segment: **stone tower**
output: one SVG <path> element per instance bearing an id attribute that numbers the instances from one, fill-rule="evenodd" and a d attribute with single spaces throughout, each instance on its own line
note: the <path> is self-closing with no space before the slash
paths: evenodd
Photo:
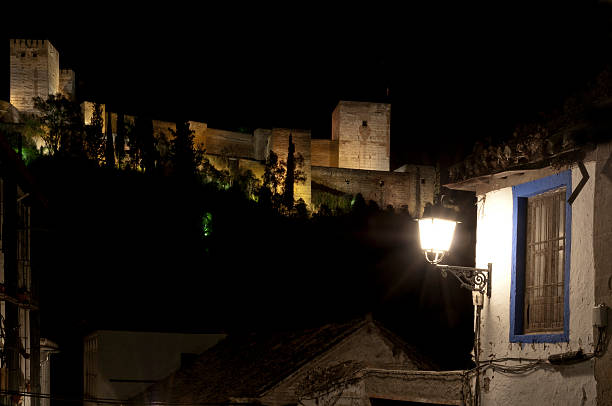
<path id="1" fill-rule="evenodd" d="M 340 101 L 332 114 L 332 140 L 338 142 L 338 167 L 343 168 L 386 171 L 390 171 L 390 104 L 380 103 L 345 101 Z"/>
<path id="2" fill-rule="evenodd" d="M 10 103 L 22 112 L 34 112 L 34 104 L 32 99 L 39 96 L 45 99 L 51 94 L 57 94 L 60 90 L 59 54 L 50 42 L 45 40 L 10 39 Z"/>
<path id="3" fill-rule="evenodd" d="M 75 72 L 70 69 L 61 69 L 60 71 L 59 88 L 59 92 L 67 99 L 71 101 L 76 101 L 76 87 Z"/>

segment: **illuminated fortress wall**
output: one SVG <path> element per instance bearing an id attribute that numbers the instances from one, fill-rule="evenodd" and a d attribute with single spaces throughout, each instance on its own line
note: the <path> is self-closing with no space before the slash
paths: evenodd
<path id="1" fill-rule="evenodd" d="M 405 209 L 414 217 L 422 216 L 424 206 L 428 203 L 433 203 L 436 176 L 434 167 L 417 165 L 405 165 L 402 172 L 359 170 L 344 168 L 318 167 L 312 166 L 312 181 L 316 183 L 348 195 L 354 195 L 361 193 L 366 201 L 372 200 L 381 208 L 385 208 L 390 205 L 396 210 Z M 318 193 L 315 189 L 312 193 Z M 318 206 L 313 208 L 318 210 Z"/>
<path id="2" fill-rule="evenodd" d="M 34 109 L 33 98 L 38 97 L 45 99 L 51 94 L 57 94 L 60 90 L 59 54 L 50 42 L 45 40 L 10 39 L 10 103 L 21 112 L 32 113 Z"/>
<path id="3" fill-rule="evenodd" d="M 288 154 L 289 140 L 289 135 L 292 134 L 292 140 L 295 145 L 295 155 L 301 154 L 304 159 L 302 169 L 306 177 L 305 182 L 295 184 L 294 193 L 295 200 L 302 198 L 309 208 L 311 205 L 311 134 L 309 130 L 278 128 L 272 129 L 270 141 L 270 149 L 276 153 L 279 159 L 286 162 Z"/>
<path id="4" fill-rule="evenodd" d="M 390 104 L 348 101 L 340 101 L 332 114 L 332 139 L 311 139 L 310 131 L 283 128 L 257 129 L 252 134 L 209 128 L 206 123 L 190 121 L 190 127 L 194 132 L 194 143 L 199 149 L 204 149 L 209 160 L 218 170 L 241 171 L 251 170 L 258 178 L 262 178 L 266 158 L 272 149 L 284 162 L 287 158 L 289 134 L 292 134 L 296 150 L 304 159 L 302 169 L 306 176 L 306 182 L 295 185 L 295 199 L 301 198 L 312 208 L 312 182 L 333 190 L 338 194 L 362 194 L 366 200 L 374 200 L 381 208 L 391 204 L 395 209 L 406 208 L 414 215 L 419 215 L 426 202 L 433 202 L 435 172 L 433 167 L 404 165 L 404 173 L 390 172 Z M 59 70 L 59 53 L 48 40 L 11 39 L 10 44 L 10 103 L 20 111 L 29 113 L 34 111 L 32 98 L 38 96 L 45 98 L 49 95 L 59 93 L 72 100 L 76 99 L 76 87 L 75 72 L 65 69 Z M 172 132 L 176 127 L 176 123 L 153 119 L 153 127 L 159 153 L 164 156 L 169 153 Z M 81 105 L 85 124 L 90 124 L 93 111 L 93 103 L 84 101 Z M 117 113 L 111 113 L 112 134 L 116 134 Z M 106 132 L 107 118 L 105 107 L 102 103 L 103 132 Z M 133 117 L 126 116 L 126 121 L 133 121 Z"/>
<path id="5" fill-rule="evenodd" d="M 72 101 L 76 101 L 76 86 L 75 71 L 68 69 L 61 69 L 59 77 L 59 92 L 67 99 Z"/>
<path id="6" fill-rule="evenodd" d="M 332 115 L 332 140 L 338 141 L 338 167 L 356 169 L 386 171 L 390 171 L 390 114 L 391 108 L 390 104 L 380 103 L 345 101 L 340 101 Z"/>

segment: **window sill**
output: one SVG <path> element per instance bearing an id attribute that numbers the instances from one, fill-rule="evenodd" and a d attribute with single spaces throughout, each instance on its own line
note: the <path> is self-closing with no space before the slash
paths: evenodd
<path id="1" fill-rule="evenodd" d="M 568 342 L 569 340 L 568 334 L 564 333 L 558 333 L 554 334 L 511 334 L 510 338 L 510 342 L 519 343 L 549 343 Z"/>

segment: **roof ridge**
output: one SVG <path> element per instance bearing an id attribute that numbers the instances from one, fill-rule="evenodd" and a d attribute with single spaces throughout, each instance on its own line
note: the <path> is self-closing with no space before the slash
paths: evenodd
<path id="1" fill-rule="evenodd" d="M 292 371 L 282 378 L 278 378 L 275 382 L 270 383 L 259 389 L 256 396 L 259 396 L 273 388 L 286 379 L 298 371 L 304 366 L 331 350 L 370 322 L 366 314 L 366 316 L 353 319 L 345 323 L 326 323 L 318 329 L 335 324 L 347 324 L 352 325 L 352 327 L 338 336 L 334 342 L 310 357 L 306 358 L 300 363 L 294 367 Z"/>

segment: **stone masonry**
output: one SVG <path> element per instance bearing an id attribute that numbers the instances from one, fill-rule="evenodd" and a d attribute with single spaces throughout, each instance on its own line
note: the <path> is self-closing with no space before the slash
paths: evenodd
<path id="1" fill-rule="evenodd" d="M 389 171 L 390 167 L 390 104 L 347 101 L 340 101 L 338 105 L 332 114 L 332 140 L 338 141 L 338 166 L 342 168 Z"/>
<path id="2" fill-rule="evenodd" d="M 76 90 L 75 71 L 68 69 L 61 69 L 59 79 L 59 92 L 67 99 L 72 101 L 76 101 Z"/>
<path id="3" fill-rule="evenodd" d="M 49 95 L 59 93 L 60 87 L 59 54 L 50 42 L 45 40 L 35 40 L 13 39 L 10 43 L 10 103 L 20 111 L 30 113 L 34 111 L 33 97 L 40 97 L 46 99 Z"/>
<path id="4" fill-rule="evenodd" d="M 366 201 L 374 201 L 381 208 L 385 208 L 390 205 L 397 209 L 407 210 L 413 216 L 418 217 L 422 215 L 424 207 L 427 203 L 433 203 L 434 196 L 435 168 L 429 166 L 413 165 L 407 165 L 404 172 L 371 171 L 367 170 L 357 170 L 342 168 L 318 167 L 312 167 L 312 181 L 350 195 L 361 193 Z"/>
<path id="5" fill-rule="evenodd" d="M 311 139 L 310 130 L 281 128 L 257 129 L 252 134 L 209 128 L 206 123 L 190 121 L 190 127 L 194 132 L 194 145 L 204 150 L 210 162 L 220 170 L 241 171 L 251 170 L 255 175 L 261 178 L 269 152 L 273 151 L 285 162 L 287 158 L 289 134 L 292 134 L 297 154 L 301 154 L 304 159 L 302 170 L 306 176 L 306 181 L 295 185 L 295 199 L 302 198 L 311 209 L 318 211 L 318 207 L 313 207 L 312 182 L 333 190 L 339 194 L 362 194 L 366 200 L 372 200 L 383 208 L 390 205 L 397 209 L 407 209 L 413 215 L 420 215 L 425 204 L 433 201 L 435 171 L 433 167 L 405 165 L 403 171 L 390 172 L 390 104 L 348 101 L 340 101 L 332 114 L 332 129 L 331 139 Z M 10 103 L 21 112 L 34 113 L 32 98 L 38 96 L 45 98 L 49 95 L 59 93 L 72 100 L 76 99 L 75 72 L 59 68 L 59 53 L 48 40 L 10 39 Z M 154 135 L 157 140 L 157 147 L 161 155 L 168 153 L 175 123 L 153 120 Z M 81 105 L 85 123 L 90 125 L 94 103 L 85 101 Z M 106 133 L 107 118 L 106 106 L 102 104 L 103 132 Z M 117 113 L 111 112 L 112 133 L 116 134 Z M 134 121 L 133 117 L 126 116 L 126 121 Z"/>

